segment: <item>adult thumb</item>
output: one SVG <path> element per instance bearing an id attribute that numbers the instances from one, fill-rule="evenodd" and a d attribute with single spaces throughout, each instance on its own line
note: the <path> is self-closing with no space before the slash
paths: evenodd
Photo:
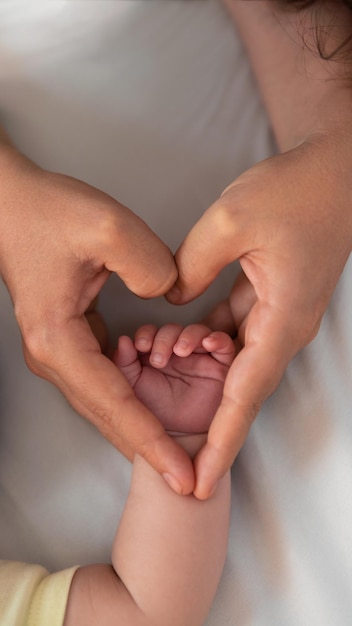
<path id="1" fill-rule="evenodd" d="M 172 304 L 183 304 L 192 300 L 205 291 L 224 267 L 239 257 L 244 253 L 242 232 L 239 227 L 236 212 L 229 205 L 228 199 L 224 196 L 212 205 L 203 215 L 190 231 L 176 253 L 175 258 L 178 271 L 178 278 L 171 290 L 165 295 Z"/>
<path id="2" fill-rule="evenodd" d="M 104 264 L 107 269 L 118 274 L 132 292 L 141 297 L 146 298 L 156 297 L 164 294 L 174 283 L 177 277 L 177 270 L 173 256 L 170 250 L 148 226 L 145 222 L 126 207 L 118 203 L 118 209 L 114 216 L 113 227 L 108 229 L 108 235 L 105 239 L 103 248 Z"/>

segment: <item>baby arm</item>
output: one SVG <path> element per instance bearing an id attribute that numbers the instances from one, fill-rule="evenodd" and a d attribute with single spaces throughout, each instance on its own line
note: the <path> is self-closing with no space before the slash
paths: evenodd
<path id="1" fill-rule="evenodd" d="M 230 505 L 230 482 L 229 473 L 222 479 L 215 494 L 208 501 L 199 501 L 193 495 L 179 496 L 171 490 L 157 472 L 138 455 L 134 462 L 130 492 L 114 542 L 112 557 L 113 566 L 98 565 L 80 568 L 74 578 L 64 626 L 82 623 L 88 626 L 98 623 L 108 626 L 119 623 L 135 626 L 196 626 L 202 624 L 209 610 L 218 585 L 226 556 Z M 221 395 L 224 378 L 230 361 L 234 355 L 232 340 L 223 333 L 212 333 L 208 340 L 209 330 L 197 325 L 181 331 L 180 327 L 169 325 L 158 331 L 152 327 L 144 327 L 137 332 L 135 342 L 125 337 L 120 339 L 119 348 L 114 358 L 138 396 L 139 387 L 145 396 L 158 394 L 158 402 L 164 406 L 163 414 L 172 430 L 185 430 L 184 414 L 188 412 L 195 418 L 196 397 L 203 416 L 199 423 L 201 431 L 192 423 L 189 428 L 192 434 L 178 437 L 179 441 L 192 457 L 203 443 L 204 413 L 207 414 L 208 427 L 212 416 L 209 411 L 210 398 L 219 386 Z M 177 404 L 177 410 L 168 415 L 165 407 Z M 155 362 L 156 367 L 152 366 L 155 354 L 161 355 L 161 360 Z M 175 345 L 175 352 L 186 354 L 183 358 L 172 352 Z M 205 346 L 214 356 L 204 353 Z M 204 350 L 195 355 L 194 350 Z M 137 354 L 136 345 L 142 354 Z"/>

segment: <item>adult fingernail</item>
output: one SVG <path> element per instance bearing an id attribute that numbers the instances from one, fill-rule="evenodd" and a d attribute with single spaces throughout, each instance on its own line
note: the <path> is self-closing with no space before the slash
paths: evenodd
<path id="1" fill-rule="evenodd" d="M 197 486 L 194 492 L 195 497 L 201 500 L 206 500 L 210 498 L 214 495 L 216 491 L 218 486 L 218 482 L 215 483 L 215 484 L 210 487 L 207 485 L 197 485 Z"/>
<path id="2" fill-rule="evenodd" d="M 175 302 L 179 301 L 181 298 L 181 292 L 179 288 L 175 286 L 173 286 L 169 291 L 167 294 L 167 298 L 172 301 Z"/>
<path id="3" fill-rule="evenodd" d="M 168 473 L 163 473 L 165 474 L 161 474 L 167 483 L 176 493 L 181 494 L 182 494 L 182 486 L 178 480 L 172 475 Z"/>

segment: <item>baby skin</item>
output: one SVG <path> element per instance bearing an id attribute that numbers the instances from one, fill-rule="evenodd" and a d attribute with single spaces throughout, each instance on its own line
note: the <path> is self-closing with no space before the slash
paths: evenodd
<path id="1" fill-rule="evenodd" d="M 202 626 L 209 611 L 218 586 L 226 557 L 230 510 L 230 479 L 229 472 L 221 479 L 213 496 L 204 502 L 192 495 L 178 496 L 160 475 L 140 455 L 134 457 L 132 477 L 129 493 L 113 544 L 111 565 L 93 565 L 80 568 L 74 575 L 64 626 L 94 626 L 98 623 L 107 626 L 114 626 L 118 623 L 137 626 Z M 210 424 L 221 398 L 226 374 L 235 355 L 234 345 L 230 337 L 222 332 L 212 332 L 204 325 L 192 325 L 185 328 L 175 324 L 169 324 L 159 329 L 150 325 L 143 326 L 137 331 L 133 340 L 126 336 L 120 337 L 113 359 L 133 389 L 136 395 L 161 421 L 164 427 L 177 436 L 178 443 L 193 457 L 203 445 Z"/>
<path id="2" fill-rule="evenodd" d="M 137 330 L 134 341 L 126 336 L 120 337 L 113 360 L 127 379 L 137 397 L 160 421 L 167 430 L 186 434 L 206 433 L 222 398 L 224 381 L 229 367 L 235 357 L 235 348 L 230 336 L 222 332 L 211 332 L 209 328 L 200 324 L 191 325 L 185 328 L 176 324 L 168 324 L 159 329 L 151 325 L 145 325 Z"/>

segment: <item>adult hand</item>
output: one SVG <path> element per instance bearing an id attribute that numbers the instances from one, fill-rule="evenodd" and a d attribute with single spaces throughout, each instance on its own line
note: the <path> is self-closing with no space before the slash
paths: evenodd
<path id="1" fill-rule="evenodd" d="M 108 440 L 131 459 L 136 451 L 160 472 L 171 476 L 175 488 L 185 493 L 191 492 L 194 485 L 193 467 L 186 453 L 167 435 L 159 422 L 135 397 L 125 378 L 111 361 L 103 355 L 85 315 L 95 298 L 112 271 L 116 272 L 132 292 L 144 298 L 159 296 L 169 289 L 177 277 L 177 271 L 170 251 L 140 218 L 110 197 L 80 181 L 42 170 L 5 143 L 0 152 L 1 169 L 0 188 L 1 205 L 0 218 L 0 271 L 13 300 L 15 313 L 22 335 L 25 358 L 31 370 L 59 387 L 76 410 L 95 425 Z"/>
<path id="2" fill-rule="evenodd" d="M 290 151 L 262 162 L 240 176 L 204 214 L 185 239 L 175 256 L 180 276 L 167 298 L 173 303 L 182 304 L 194 299 L 206 289 L 223 267 L 238 258 L 243 270 L 230 293 L 228 308 L 223 303 L 207 321 L 215 329 L 230 331 L 229 310 L 242 347 L 231 366 L 225 383 L 223 399 L 209 430 L 207 443 L 196 458 L 196 497 L 207 498 L 218 480 L 231 464 L 245 440 L 251 425 L 264 399 L 276 389 L 291 358 L 316 335 L 324 312 L 351 250 L 352 218 L 349 168 L 347 164 L 351 162 L 350 147 L 342 132 L 341 136 L 317 133 Z"/>

